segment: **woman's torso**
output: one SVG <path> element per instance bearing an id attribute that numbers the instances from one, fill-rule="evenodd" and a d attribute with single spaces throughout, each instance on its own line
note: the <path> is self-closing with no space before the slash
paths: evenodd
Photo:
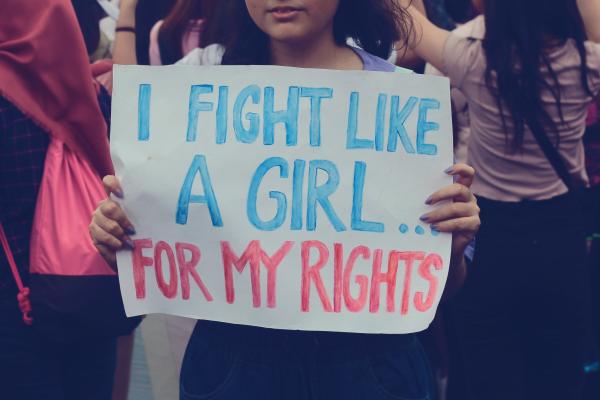
<path id="1" fill-rule="evenodd" d="M 566 193 L 567 188 L 558 177 L 530 130 L 526 128 L 522 148 L 514 153 L 510 149 L 512 137 L 507 137 L 503 128 L 501 115 L 495 98 L 486 86 L 485 77 L 486 62 L 481 40 L 460 38 L 451 34 L 446 44 L 444 52 L 445 69 L 453 85 L 459 88 L 468 98 L 471 133 L 467 160 L 477 171 L 477 176 L 472 188 L 475 194 L 498 201 L 543 200 Z M 592 99 L 582 86 L 579 54 L 574 41 L 569 41 L 551 51 L 548 55 L 561 87 L 561 104 L 564 123 L 556 106 L 554 97 L 549 90 L 543 90 L 541 97 L 542 103 L 558 129 L 560 140 L 559 150 L 574 180 L 586 184 L 587 180 L 584 163 L 583 137 L 588 106 Z M 600 90 L 600 45 L 588 42 L 586 46 L 588 58 L 590 88 L 595 96 Z M 550 72 L 546 68 L 541 73 L 548 82 L 552 81 Z M 506 114 L 508 132 L 512 126 L 511 118 Z"/>
<path id="2" fill-rule="evenodd" d="M 414 335 L 370 335 L 346 333 L 312 332 L 306 334 L 318 341 L 335 341 L 339 338 L 340 343 L 354 343 L 358 345 L 363 342 L 367 336 L 373 343 L 387 343 L 391 341 L 397 346 L 409 345 L 414 342 Z M 199 48 L 194 50 L 176 64 L 180 65 L 220 65 L 225 51 L 224 47 L 220 45 L 211 45 L 205 48 Z M 363 69 L 367 71 L 393 72 L 395 71 L 407 73 L 411 71 L 399 68 L 380 58 L 372 55 L 358 48 L 352 48 L 361 59 L 363 63 Z M 239 331 L 241 335 L 246 331 L 250 330 L 254 331 L 261 328 L 248 328 L 235 325 L 216 323 L 217 322 L 208 324 L 218 329 L 234 332 Z M 263 333 L 272 337 L 286 337 L 293 334 L 292 331 L 263 329 Z"/>

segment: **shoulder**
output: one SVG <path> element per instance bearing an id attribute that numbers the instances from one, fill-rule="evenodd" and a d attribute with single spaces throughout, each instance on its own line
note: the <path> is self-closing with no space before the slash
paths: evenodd
<path id="1" fill-rule="evenodd" d="M 452 32 L 448 36 L 444 45 L 444 63 L 451 61 L 451 63 L 464 64 L 471 64 L 474 62 L 478 55 L 482 54 L 483 50 L 483 40 L 468 36 L 462 36 L 459 34 Z"/>
<path id="2" fill-rule="evenodd" d="M 461 37 L 455 33 L 451 33 L 446 40 L 443 50 L 443 72 L 450 80 L 452 86 L 462 89 L 464 84 L 467 80 L 472 83 L 479 82 L 483 79 L 486 62 L 481 40 L 468 37 Z"/>
<path id="3" fill-rule="evenodd" d="M 396 65 L 393 64 L 358 47 L 352 46 L 352 50 L 360 57 L 363 62 L 365 71 L 395 72 L 397 69 Z"/>
<path id="4" fill-rule="evenodd" d="M 183 58 L 176 63 L 176 65 L 220 65 L 222 61 L 223 56 L 225 52 L 225 47 L 219 44 L 213 44 L 203 48 L 197 48 L 191 51 Z"/>
<path id="5" fill-rule="evenodd" d="M 585 44 L 587 58 L 587 62 L 589 74 L 589 78 L 591 86 L 591 88 L 595 95 L 598 95 L 600 91 L 600 43 L 593 42 L 588 40 Z"/>
<path id="6" fill-rule="evenodd" d="M 600 43 L 598 43 L 590 41 L 586 41 L 585 44 L 586 51 L 588 56 L 590 60 L 588 61 L 592 64 L 591 67 L 594 68 L 600 68 Z"/>
<path id="7" fill-rule="evenodd" d="M 466 50 L 472 53 L 480 49 L 486 33 L 485 20 L 483 16 L 478 16 L 455 29 L 448 37 L 445 46 L 445 52 L 452 52 L 456 54 L 457 50 L 465 51 Z"/>
<path id="8" fill-rule="evenodd" d="M 485 37 L 485 21 L 484 16 L 480 15 L 455 29 L 452 32 L 460 37 L 479 40 L 483 40 Z"/>
<path id="9" fill-rule="evenodd" d="M 151 29 L 150 34 L 151 41 L 152 40 L 157 40 L 160 29 L 163 23 L 163 20 L 160 20 L 156 22 Z"/>

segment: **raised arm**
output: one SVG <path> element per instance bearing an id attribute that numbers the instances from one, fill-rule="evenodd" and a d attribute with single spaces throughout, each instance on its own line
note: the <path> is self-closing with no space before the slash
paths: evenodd
<path id="1" fill-rule="evenodd" d="M 436 26 L 428 20 L 425 16 L 417 7 L 422 5 L 421 0 L 399 0 L 401 5 L 406 9 L 413 19 L 415 33 L 412 39 L 409 43 L 409 47 L 420 57 L 438 69 L 443 71 L 443 51 L 446 40 L 448 38 L 449 32 Z"/>
<path id="2" fill-rule="evenodd" d="M 589 41 L 590 40 L 597 43 L 600 43 L 600 0 L 577 0 L 577 2 L 584 24 Z"/>
<path id="3" fill-rule="evenodd" d="M 115 42 L 113 54 L 113 60 L 115 64 L 120 64 L 133 65 L 137 64 L 136 45 L 136 36 L 135 32 L 127 31 L 119 31 L 118 28 L 131 28 L 135 29 L 136 22 L 135 17 L 136 7 L 139 0 L 121 0 L 119 17 L 117 21 L 117 31 L 115 34 Z"/>

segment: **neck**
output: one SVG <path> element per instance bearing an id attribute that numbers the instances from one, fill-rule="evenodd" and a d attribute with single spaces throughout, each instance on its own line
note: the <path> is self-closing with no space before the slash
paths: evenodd
<path id="1" fill-rule="evenodd" d="M 338 69 L 362 69 L 362 63 L 356 54 L 351 50 L 345 46 L 340 46 L 335 43 L 332 33 L 311 40 L 307 40 L 301 43 L 297 42 L 286 42 L 271 40 L 270 46 L 271 56 L 271 64 L 282 66 L 309 68 Z M 360 67 L 356 62 L 360 62 Z"/>

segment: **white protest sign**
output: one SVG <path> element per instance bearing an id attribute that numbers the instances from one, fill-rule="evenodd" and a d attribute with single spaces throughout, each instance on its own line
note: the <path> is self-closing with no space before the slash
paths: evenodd
<path id="1" fill-rule="evenodd" d="M 418 218 L 432 208 L 424 204 L 429 195 L 453 181 L 444 171 L 453 162 L 450 97 L 448 79 L 413 74 L 237 66 L 200 67 L 178 66 L 163 67 L 115 66 L 111 140 L 112 157 L 125 194 L 122 205 L 136 229 L 134 250 L 117 253 L 121 290 L 128 315 L 158 313 L 283 329 L 377 333 L 407 333 L 425 329 L 434 317 L 448 274 L 451 235 L 437 233 Z"/>

